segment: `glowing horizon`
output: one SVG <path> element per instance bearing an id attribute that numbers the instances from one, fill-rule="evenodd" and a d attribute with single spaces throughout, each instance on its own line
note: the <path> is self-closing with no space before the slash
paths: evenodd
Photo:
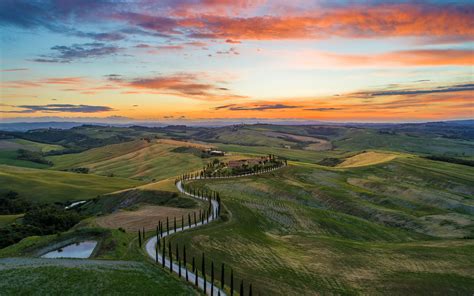
<path id="1" fill-rule="evenodd" d="M 1 50 L 1 120 L 55 116 L 69 118 L 104 118 L 120 116 L 138 120 L 203 119 L 240 119 L 244 118 L 384 122 L 445 120 L 474 118 L 473 92 L 474 88 L 473 76 L 474 5 L 468 1 L 419 1 L 415 2 L 367 1 L 358 5 L 351 1 L 269 1 L 186 0 L 155 2 L 143 0 L 133 2 L 111 1 L 51 1 L 4 1 L 0 2 Z"/>

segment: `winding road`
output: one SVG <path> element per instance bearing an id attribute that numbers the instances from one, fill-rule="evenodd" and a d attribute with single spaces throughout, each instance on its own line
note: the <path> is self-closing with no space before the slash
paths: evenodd
<path id="1" fill-rule="evenodd" d="M 170 228 L 169 232 L 163 232 L 162 238 L 169 236 L 175 233 L 187 230 L 187 229 L 196 228 L 209 223 L 218 218 L 215 213 L 217 213 L 219 209 L 219 203 L 215 200 L 211 199 L 212 209 L 209 218 L 195 224 L 185 226 L 175 230 Z M 200 276 L 198 276 L 198 287 L 204 291 L 204 285 L 206 285 L 206 291 L 208 295 L 219 295 L 223 296 L 226 295 L 224 291 L 209 282 Z M 147 254 L 154 260 L 161 263 L 163 259 L 161 254 L 156 252 L 157 236 L 154 236 L 148 240 L 145 246 Z M 173 272 L 180 275 L 180 268 L 181 270 L 181 277 L 186 280 L 186 271 L 188 276 L 188 281 L 194 285 L 196 280 L 196 274 L 182 265 L 181 268 L 177 263 L 173 262 L 171 267 Z M 223 177 L 212 177 L 206 178 L 196 177 L 188 179 L 189 181 L 203 179 L 228 179 L 232 178 L 245 177 L 262 174 L 276 170 L 285 166 L 285 165 L 266 170 L 258 173 L 254 173 L 231 176 Z M 188 196 L 208 202 L 209 198 L 204 198 L 185 191 L 182 181 L 178 181 L 176 184 L 177 189 L 182 193 Z M 165 267 L 170 269 L 170 261 L 165 255 Z"/>

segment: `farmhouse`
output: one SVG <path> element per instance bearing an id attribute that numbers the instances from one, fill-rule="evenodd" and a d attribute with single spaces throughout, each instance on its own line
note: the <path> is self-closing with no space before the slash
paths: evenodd
<path id="1" fill-rule="evenodd" d="M 262 164 L 268 160 L 268 158 L 266 157 L 262 157 L 260 158 L 246 159 L 236 160 L 232 160 L 228 162 L 227 166 L 230 168 L 237 168 L 241 167 L 245 165 L 252 166 L 260 164 Z"/>
<path id="2" fill-rule="evenodd" d="M 225 152 L 224 151 L 216 150 L 213 150 L 209 151 L 209 154 L 215 156 L 225 156 Z"/>

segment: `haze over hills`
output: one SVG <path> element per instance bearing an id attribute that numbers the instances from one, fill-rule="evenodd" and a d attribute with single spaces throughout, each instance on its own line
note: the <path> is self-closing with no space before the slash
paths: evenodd
<path id="1" fill-rule="evenodd" d="M 103 120 L 96 120 L 87 118 L 79 121 L 73 121 L 67 118 L 63 119 L 46 117 L 42 120 L 34 119 L 26 121 L 23 117 L 16 120 L 0 121 L 0 130 L 7 131 L 25 131 L 34 129 L 51 128 L 67 129 L 85 124 L 92 125 L 129 126 L 136 125 L 150 127 L 162 127 L 172 125 L 182 125 L 191 126 L 214 127 L 243 124 L 266 124 L 289 125 L 345 125 L 375 127 L 388 127 L 396 125 L 411 125 L 424 123 L 425 125 L 456 124 L 466 126 L 470 126 L 474 125 L 474 119 L 441 121 L 431 122 L 386 122 L 382 123 L 368 122 L 330 122 L 311 120 L 286 120 L 250 119 L 246 118 L 239 120 L 230 120 L 226 119 L 216 120 L 198 120 L 154 121 L 139 121 L 127 118 L 112 120 L 105 119 Z"/>

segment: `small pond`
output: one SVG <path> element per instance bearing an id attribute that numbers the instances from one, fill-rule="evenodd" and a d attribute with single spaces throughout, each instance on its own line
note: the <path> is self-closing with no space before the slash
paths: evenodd
<path id="1" fill-rule="evenodd" d="M 97 241 L 84 241 L 76 243 L 71 244 L 58 249 L 47 253 L 41 256 L 43 258 L 86 258 L 90 257 L 97 244 Z"/>

